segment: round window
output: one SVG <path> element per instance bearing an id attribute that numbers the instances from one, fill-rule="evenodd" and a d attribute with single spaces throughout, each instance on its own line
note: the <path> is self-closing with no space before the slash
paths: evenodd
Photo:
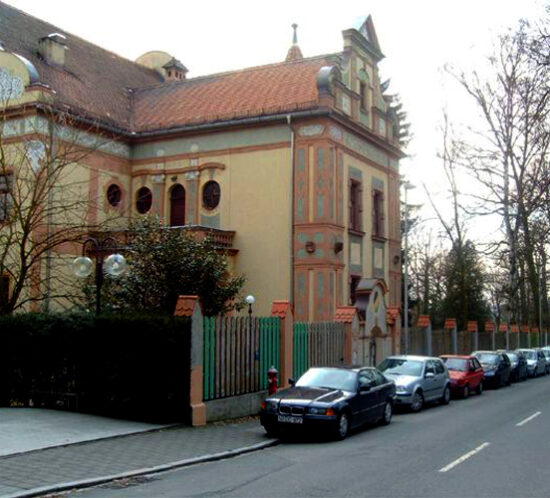
<path id="1" fill-rule="evenodd" d="M 118 185 L 112 184 L 108 187 L 107 192 L 107 199 L 110 205 L 114 207 L 116 207 L 120 204 L 122 196 L 122 192 L 120 187 Z"/>
<path id="2" fill-rule="evenodd" d="M 146 187 L 143 187 L 138 190 L 137 194 L 136 207 L 137 211 L 141 214 L 145 214 L 150 210 L 152 203 L 152 193 L 150 189 Z"/>
<path id="3" fill-rule="evenodd" d="M 208 181 L 203 188 L 203 204 L 205 208 L 209 209 L 213 209 L 217 207 L 220 201 L 220 187 L 218 183 L 214 181 Z"/>

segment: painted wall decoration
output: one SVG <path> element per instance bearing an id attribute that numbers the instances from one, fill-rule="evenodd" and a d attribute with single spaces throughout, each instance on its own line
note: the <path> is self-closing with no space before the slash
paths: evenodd
<path id="1" fill-rule="evenodd" d="M 383 290 L 380 285 L 376 285 L 370 295 L 366 313 L 365 330 L 366 334 L 370 334 L 374 328 L 379 328 L 383 335 L 387 334 L 387 318 L 386 307 Z"/>
<path id="2" fill-rule="evenodd" d="M 6 101 L 12 99 L 16 99 L 22 96 L 24 92 L 24 86 L 23 81 L 20 77 L 12 75 L 12 73 L 5 68 L 0 68 L 0 100 Z"/>

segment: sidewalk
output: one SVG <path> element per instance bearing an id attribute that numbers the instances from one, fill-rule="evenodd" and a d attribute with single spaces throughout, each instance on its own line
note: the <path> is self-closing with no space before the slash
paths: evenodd
<path id="1" fill-rule="evenodd" d="M 235 422 L 217 423 L 195 428 L 184 426 L 162 427 L 65 412 L 34 409 L 0 409 L 0 448 L 4 450 L 0 460 L 0 497 L 22 497 L 35 496 L 115 479 L 148 473 L 230 456 L 274 445 L 278 441 L 267 438 L 257 419 L 249 419 Z M 36 449 L 30 448 L 29 440 L 40 432 L 39 425 L 45 432 L 36 441 Z M 5 454 L 4 440 L 11 441 L 11 454 Z M 10 435 L 6 437 L 6 426 L 10 426 Z M 18 447 L 13 440 L 19 440 L 23 443 Z M 52 447 L 44 448 L 46 439 Z M 70 439 L 69 445 L 61 439 Z M 25 427 L 34 427 L 30 432 Z M 12 420 L 6 425 L 6 418 Z"/>

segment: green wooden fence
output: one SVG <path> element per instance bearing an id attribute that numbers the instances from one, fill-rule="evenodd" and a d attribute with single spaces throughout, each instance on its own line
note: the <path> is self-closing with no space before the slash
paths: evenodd
<path id="1" fill-rule="evenodd" d="M 297 380 L 308 368 L 316 366 L 337 366 L 344 365 L 345 324 L 336 322 L 319 322 L 313 323 L 299 322 L 295 322 L 294 327 L 294 354 L 293 358 L 294 378 Z"/>
<path id="2" fill-rule="evenodd" d="M 203 397 L 204 401 L 260 391 L 267 388 L 267 372 L 272 365 L 280 371 L 281 320 L 277 317 L 205 317 L 204 322 Z"/>

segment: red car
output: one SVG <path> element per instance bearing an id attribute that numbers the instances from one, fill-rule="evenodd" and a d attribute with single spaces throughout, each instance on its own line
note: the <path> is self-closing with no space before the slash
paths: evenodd
<path id="1" fill-rule="evenodd" d="M 467 355 L 462 356 L 458 355 L 444 355 L 440 357 L 445 363 L 448 370 L 451 381 L 451 390 L 453 394 L 458 395 L 466 399 L 473 389 L 480 395 L 483 390 L 483 384 L 484 372 L 483 368 L 476 357 Z"/>

